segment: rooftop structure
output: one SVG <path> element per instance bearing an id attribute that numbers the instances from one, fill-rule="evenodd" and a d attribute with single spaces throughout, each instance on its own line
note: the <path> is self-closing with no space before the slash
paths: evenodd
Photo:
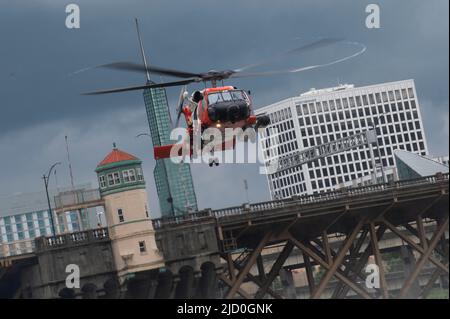
<path id="1" fill-rule="evenodd" d="M 425 176 L 433 175 L 439 173 L 449 173 L 449 167 L 436 161 L 435 161 L 424 156 L 401 150 L 395 150 L 394 152 L 396 163 L 397 168 L 398 176 L 400 180 L 405 180 L 409 179 L 418 178 Z"/>

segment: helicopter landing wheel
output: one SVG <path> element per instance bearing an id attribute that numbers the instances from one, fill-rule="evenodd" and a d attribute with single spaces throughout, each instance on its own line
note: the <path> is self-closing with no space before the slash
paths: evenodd
<path id="1" fill-rule="evenodd" d="M 215 158 L 210 158 L 209 161 L 209 166 L 212 167 L 215 165 L 216 166 L 220 165 L 219 164 L 219 161 L 217 157 L 213 157 Z"/>

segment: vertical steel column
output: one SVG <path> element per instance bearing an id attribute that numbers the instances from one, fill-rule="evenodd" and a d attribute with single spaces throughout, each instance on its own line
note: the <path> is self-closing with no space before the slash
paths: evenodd
<path id="1" fill-rule="evenodd" d="M 226 254 L 226 259 L 228 267 L 230 278 L 231 281 L 234 282 L 236 276 L 235 271 L 235 269 L 231 254 L 229 253 Z"/>
<path id="2" fill-rule="evenodd" d="M 330 265 L 327 264 L 325 260 L 324 260 L 313 251 L 302 243 L 296 239 L 291 235 L 290 238 L 294 245 L 298 247 L 298 249 L 307 254 L 313 259 L 321 266 L 330 271 Z M 364 298 L 371 299 L 371 297 L 365 290 L 361 288 L 342 274 L 342 272 L 337 269 L 337 270 L 334 274 L 336 277 L 347 285 Z"/>
<path id="3" fill-rule="evenodd" d="M 287 259 L 291 252 L 294 246 L 292 242 L 288 241 L 282 251 L 273 265 L 261 287 L 257 292 L 255 295 L 255 299 L 261 299 L 266 293 L 269 287 L 275 278 L 278 274 L 286 259 Z"/>
<path id="4" fill-rule="evenodd" d="M 322 233 L 322 238 L 324 253 L 325 251 L 326 261 L 329 263 L 327 264 L 331 264 L 333 260 L 332 253 L 331 255 L 331 250 L 328 239 L 328 235 L 326 230 L 325 229 Z"/>
<path id="5" fill-rule="evenodd" d="M 419 215 L 416 220 L 418 234 L 421 242 L 422 247 L 427 250 L 428 242 L 426 238 L 426 235 L 423 223 L 423 220 L 421 215 Z"/>
<path id="6" fill-rule="evenodd" d="M 232 286 L 228 292 L 225 297 L 225 299 L 228 299 L 233 298 L 241 284 L 256 261 L 256 259 L 261 252 L 272 235 L 272 231 L 268 231 L 270 232 L 267 232 L 258 245 L 252 253 L 249 259 L 244 267 L 239 273 L 235 281 L 234 281 Z"/>
<path id="7" fill-rule="evenodd" d="M 370 235 L 372 250 L 374 254 L 375 258 L 375 261 L 377 265 L 379 270 L 380 286 L 384 300 L 389 298 L 387 284 L 386 282 L 384 269 L 383 262 L 379 248 L 378 244 L 378 240 L 376 232 L 374 222 L 370 223 Z"/>
<path id="8" fill-rule="evenodd" d="M 305 267 L 308 283 L 309 291 L 310 291 L 310 295 L 312 294 L 315 288 L 315 283 L 314 276 L 312 268 L 312 265 L 309 256 L 304 252 L 302 252 L 303 257 L 304 261 Z"/>
<path id="9" fill-rule="evenodd" d="M 333 276 L 336 272 L 341 264 L 348 250 L 353 243 L 357 235 L 364 225 L 365 220 L 361 219 L 358 223 L 350 235 L 345 242 L 334 261 L 330 266 L 329 270 L 327 271 L 314 292 L 311 297 L 311 298 L 315 299 L 319 298 L 325 289 L 329 281 Z"/>
<path id="10" fill-rule="evenodd" d="M 438 228 L 431 241 L 428 248 L 424 252 L 416 264 L 413 270 L 406 280 L 399 294 L 398 298 L 403 298 L 406 294 L 413 283 L 419 274 L 422 268 L 425 263 L 429 258 L 434 249 L 439 242 L 441 237 L 445 232 L 448 226 L 449 222 L 449 217 L 447 216 L 442 224 Z"/>
<path id="11" fill-rule="evenodd" d="M 264 281 L 266 277 L 263 260 L 261 255 L 260 254 L 257 258 L 256 262 L 257 262 L 258 273 L 260 281 Z"/>

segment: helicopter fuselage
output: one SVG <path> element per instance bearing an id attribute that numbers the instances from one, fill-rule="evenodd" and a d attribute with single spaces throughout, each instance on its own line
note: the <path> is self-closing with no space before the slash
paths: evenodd
<path id="1" fill-rule="evenodd" d="M 256 123 L 256 117 L 253 113 L 251 97 L 243 90 L 239 90 L 232 86 L 225 86 L 221 87 L 208 88 L 201 91 L 202 98 L 198 103 L 196 109 L 189 113 L 189 108 L 186 108 L 185 114 L 188 125 L 194 120 L 198 120 L 200 122 L 202 129 L 213 127 L 222 130 L 229 128 L 244 128 L 252 126 Z"/>

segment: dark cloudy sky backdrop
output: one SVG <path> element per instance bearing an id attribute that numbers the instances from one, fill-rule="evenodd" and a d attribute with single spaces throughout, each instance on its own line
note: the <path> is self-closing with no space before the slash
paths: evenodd
<path id="1" fill-rule="evenodd" d="M 301 0 L 204 1 L 134 0 L 0 0 L 0 195 L 42 190 L 41 176 L 55 160 L 64 162 L 58 170 L 59 187 L 69 183 L 63 136 L 69 135 L 76 183 L 92 182 L 96 187 L 95 166 L 111 150 L 112 142 L 143 159 L 153 217 L 158 216 L 159 211 L 152 173 L 154 165 L 150 140 L 133 137 L 139 133 L 149 131 L 141 92 L 106 96 L 87 97 L 78 95 L 82 91 L 144 83 L 141 75 L 98 70 L 68 77 L 71 72 L 89 66 L 124 60 L 140 62 L 133 19 L 139 17 L 145 45 L 150 62 L 157 65 L 192 71 L 234 68 L 268 57 L 275 53 L 320 37 L 337 37 L 364 43 L 367 47 L 367 53 L 352 60 L 327 68 L 294 75 L 242 80 L 232 83 L 251 90 L 257 107 L 290 97 L 308 89 L 334 86 L 338 81 L 360 85 L 415 78 L 431 154 L 448 155 L 448 105 L 448 35 L 448 0 L 419 1 Z M 251 201 L 259 201 L 268 199 L 266 179 L 258 174 L 258 165 L 225 165 L 212 169 L 204 165 L 194 165 L 192 170 L 200 207 L 220 207 L 240 204 L 245 201 L 242 178 L 249 179 Z M 71 30 L 65 28 L 65 6 L 70 3 L 79 4 L 81 11 L 81 29 Z M 370 3 L 378 3 L 381 9 L 381 29 L 366 29 L 365 24 L 365 6 Z M 302 66 L 314 57 L 299 56 L 297 60 L 290 58 L 287 66 Z M 174 104 L 180 91 L 177 87 L 168 90 L 170 104 Z M 314 56 L 325 59 L 338 52 L 331 49 Z M 282 68 L 284 62 L 275 65 Z"/>

